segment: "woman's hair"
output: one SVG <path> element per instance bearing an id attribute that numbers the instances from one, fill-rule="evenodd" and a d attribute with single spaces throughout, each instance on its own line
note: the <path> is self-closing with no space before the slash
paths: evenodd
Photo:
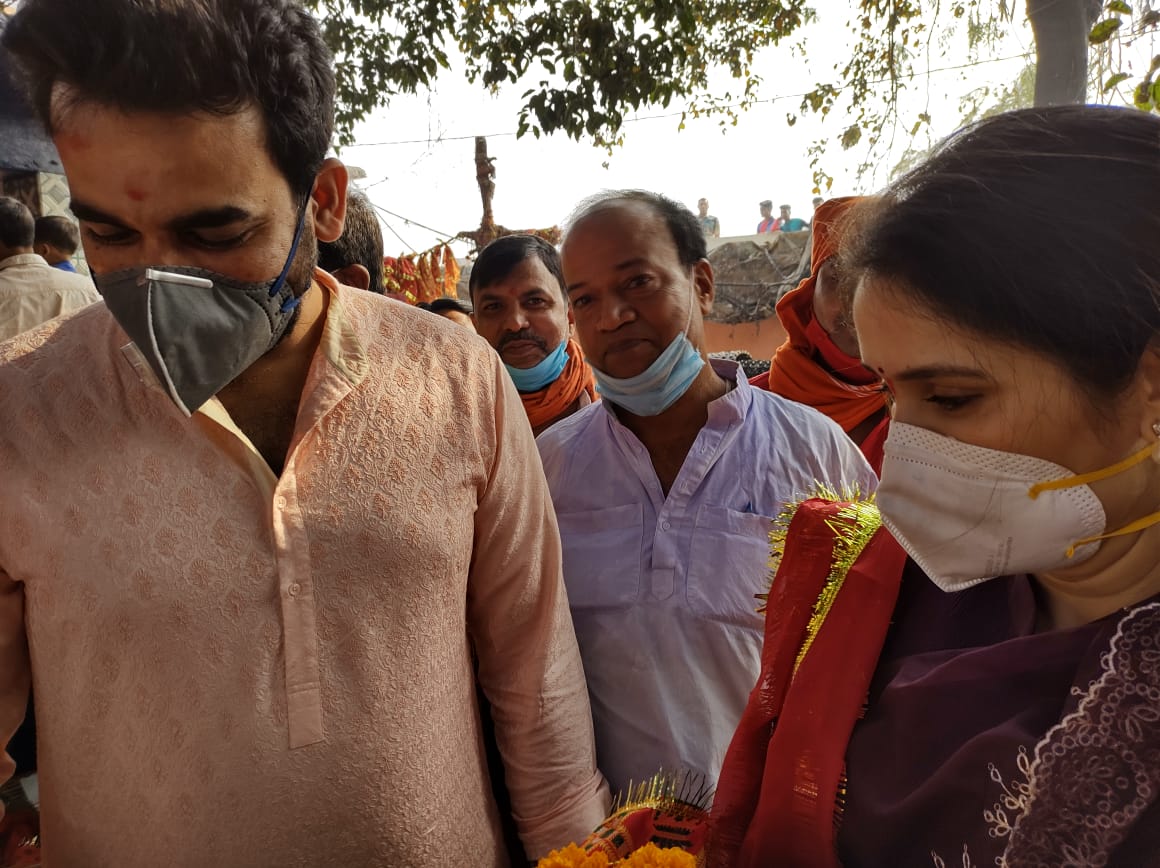
<path id="1" fill-rule="evenodd" d="M 842 253 L 844 266 L 859 275 L 892 281 L 909 297 L 960 327 L 1042 353 L 1064 367 L 1093 397 L 1112 398 L 1130 383 L 1148 346 L 1160 337 L 1160 118 L 1133 109 L 1069 106 L 1015 111 L 981 122 L 949 138 L 931 159 L 892 185 L 881 198 L 870 200 L 855 216 Z"/>

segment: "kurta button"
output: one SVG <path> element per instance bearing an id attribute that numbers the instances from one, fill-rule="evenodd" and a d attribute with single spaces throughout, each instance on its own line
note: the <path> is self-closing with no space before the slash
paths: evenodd
<path id="1" fill-rule="evenodd" d="M 286 498 L 280 495 L 275 500 L 275 504 L 277 508 L 282 509 L 286 507 L 287 503 Z"/>
<path id="2" fill-rule="evenodd" d="M 662 522 L 661 527 L 663 531 L 669 531 L 671 528 L 671 524 L 667 520 Z"/>
<path id="3" fill-rule="evenodd" d="M 288 593 L 290 597 L 295 597 L 301 592 L 301 588 L 300 584 L 295 582 L 288 586 Z"/>

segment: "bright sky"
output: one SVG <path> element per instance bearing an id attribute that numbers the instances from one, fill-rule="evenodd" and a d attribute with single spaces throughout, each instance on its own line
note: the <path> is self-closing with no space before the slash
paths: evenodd
<path id="1" fill-rule="evenodd" d="M 848 5 L 827 0 L 817 22 L 801 31 L 809 57 L 796 56 L 788 43 L 758 55 L 754 70 L 763 78 L 762 103 L 743 115 L 738 125 L 722 133 L 716 119 L 691 120 L 678 132 L 680 106 L 653 110 L 624 127 L 626 143 L 610 157 L 587 141 L 575 142 L 563 136 L 514 138 L 522 86 L 512 84 L 494 97 L 453 70 L 444 74 L 433 93 L 397 98 L 356 129 L 356 145 L 341 152 L 343 160 L 366 171 L 362 185 L 375 204 L 407 219 L 384 215 L 387 254 L 429 248 L 440 236 L 417 223 L 449 235 L 479 226 L 481 206 L 474 174 L 474 134 L 489 134 L 489 154 L 496 158 L 495 219 L 510 229 L 542 228 L 561 223 L 578 200 L 606 188 L 639 187 L 669 194 L 694 210 L 701 195 L 710 199 L 710 212 L 719 218 L 723 235 L 750 234 L 760 219 L 757 202 L 767 198 L 792 205 L 794 214 L 809 219 L 813 185 L 807 148 L 821 136 L 834 137 L 822 166 L 835 178 L 831 195 L 867 192 L 882 186 L 907 144 L 909 129 L 923 110 L 932 115 L 931 131 L 938 139 L 958 127 L 960 97 L 978 88 L 1012 82 L 1028 62 L 1024 57 L 1032 45 L 1029 26 L 1017 21 L 1008 37 L 982 57 L 970 58 L 965 45 L 950 46 L 945 58 L 934 52 L 916 68 L 936 70 L 907 83 L 893 157 L 879 161 L 875 176 L 856 179 L 856 166 L 866 158 L 865 144 L 844 153 L 836 139 L 850 122 L 843 107 L 824 121 L 807 113 L 792 128 L 786 124 L 786 113 L 799 114 L 800 96 L 818 81 L 831 80 L 833 65 L 847 59 L 853 41 L 845 25 Z M 741 89 L 725 75 L 715 84 L 717 94 Z M 981 60 L 968 68 L 936 71 Z M 919 147 L 927 145 L 929 132 L 922 132 Z M 468 247 L 460 242 L 455 249 L 462 256 Z"/>

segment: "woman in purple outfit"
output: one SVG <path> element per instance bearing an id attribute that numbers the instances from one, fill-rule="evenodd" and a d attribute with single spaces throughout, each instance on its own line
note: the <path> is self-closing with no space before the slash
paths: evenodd
<path id="1" fill-rule="evenodd" d="M 853 308 L 863 362 L 887 382 L 895 407 L 876 504 L 881 513 L 846 509 L 847 536 L 834 545 L 841 517 L 821 501 L 807 501 L 792 520 L 770 599 L 762 674 L 727 758 L 714 808 L 713 866 L 1127 866 L 1160 865 L 1160 117 L 1127 109 L 1063 107 L 1015 112 L 990 119 L 955 136 L 927 162 L 855 215 L 842 263 L 858 276 Z M 911 558 L 904 569 L 866 571 L 867 557 L 890 557 L 881 544 L 888 530 Z M 823 595 L 795 622 L 792 594 L 813 570 Z M 841 703 L 818 685 L 862 676 L 866 686 Z M 849 726 L 830 725 L 848 712 Z"/>

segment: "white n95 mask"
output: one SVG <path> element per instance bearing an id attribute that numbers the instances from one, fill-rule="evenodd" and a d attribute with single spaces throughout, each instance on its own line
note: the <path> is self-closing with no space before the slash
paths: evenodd
<path id="1" fill-rule="evenodd" d="M 979 447 L 903 423 L 893 423 L 888 436 L 877 499 L 883 522 L 902 546 L 938 587 L 948 592 L 961 590 L 997 576 L 1046 572 L 1085 561 L 1094 555 L 1105 538 L 1133 533 L 1160 522 L 1160 512 L 1111 533 L 1106 533 L 1106 515 L 1101 501 L 1087 483 L 1118 474 L 1143 461 L 1154 451 L 1152 445 L 1111 467 L 1082 475 L 1043 459 Z"/>

